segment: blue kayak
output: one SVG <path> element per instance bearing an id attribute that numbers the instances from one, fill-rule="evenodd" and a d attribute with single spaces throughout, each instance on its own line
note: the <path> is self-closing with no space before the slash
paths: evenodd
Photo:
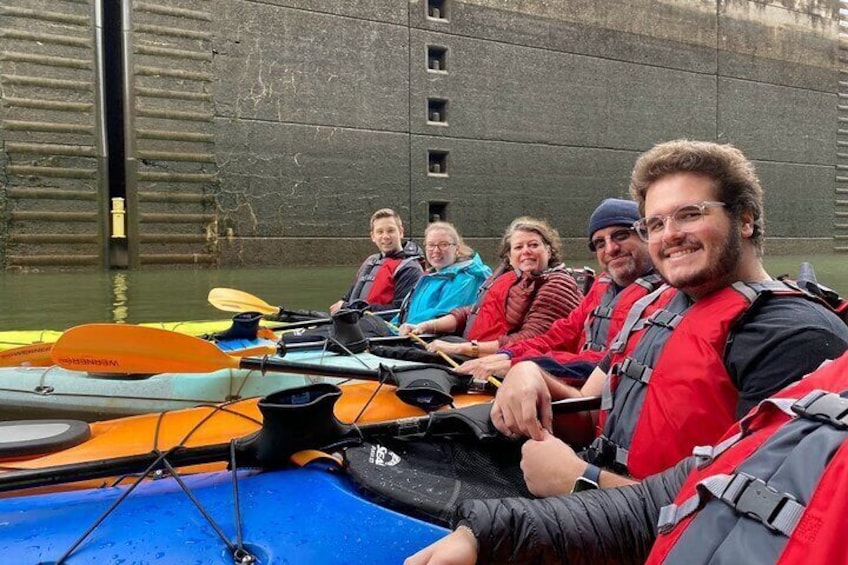
<path id="1" fill-rule="evenodd" d="M 408 556 L 446 534 L 446 529 L 389 510 L 360 497 L 343 473 L 324 470 L 315 464 L 306 468 L 271 471 L 238 471 L 238 513 L 234 502 L 233 473 L 221 472 L 196 475 L 182 479 L 202 510 L 217 524 L 213 527 L 173 478 L 145 482 L 137 487 L 86 537 L 85 533 L 130 487 L 111 487 L 0 500 L 0 554 L 5 563 L 54 563 L 70 551 L 64 563 L 185 563 L 220 564 L 244 563 L 343 564 L 399 564 Z M 257 559 L 236 561 L 232 555 L 244 552 Z"/>

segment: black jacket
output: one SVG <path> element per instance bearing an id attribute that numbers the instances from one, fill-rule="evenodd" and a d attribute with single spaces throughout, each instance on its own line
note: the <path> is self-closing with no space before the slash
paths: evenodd
<path id="1" fill-rule="evenodd" d="M 694 464 L 694 459 L 688 458 L 679 464 L 638 484 L 617 488 L 587 491 L 570 495 L 532 500 L 519 498 L 465 501 L 457 510 L 454 525 L 465 524 L 473 530 L 479 542 L 478 563 L 545 564 L 549 563 L 624 564 L 644 563 L 657 534 L 657 521 L 660 508 L 672 502 Z"/>

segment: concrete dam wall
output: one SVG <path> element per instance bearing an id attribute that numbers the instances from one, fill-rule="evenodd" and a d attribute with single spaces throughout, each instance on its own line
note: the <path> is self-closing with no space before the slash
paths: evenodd
<path id="1" fill-rule="evenodd" d="M 590 212 L 603 197 L 626 195 L 629 172 L 637 155 L 659 141 L 685 137 L 734 143 L 754 160 L 766 191 L 766 253 L 846 251 L 848 231 L 848 180 L 840 90 L 848 82 L 840 72 L 840 3 L 836 0 L 521 0 L 192 0 L 103 2 L 99 0 L 6 0 L 0 8 L 0 144 L 0 261 L 5 269 L 295 265 L 357 263 L 369 249 L 368 217 L 375 208 L 390 206 L 402 212 L 408 234 L 419 236 L 431 218 L 452 220 L 471 243 L 488 255 L 511 218 L 524 214 L 549 218 L 564 236 L 568 260 L 586 261 L 585 226 Z"/>

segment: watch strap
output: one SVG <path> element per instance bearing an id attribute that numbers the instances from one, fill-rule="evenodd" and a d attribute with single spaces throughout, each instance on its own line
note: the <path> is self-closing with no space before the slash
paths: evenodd
<path id="1" fill-rule="evenodd" d="M 601 469 L 593 464 L 588 464 L 586 469 L 582 475 L 582 477 L 596 484 L 599 484 Z"/>

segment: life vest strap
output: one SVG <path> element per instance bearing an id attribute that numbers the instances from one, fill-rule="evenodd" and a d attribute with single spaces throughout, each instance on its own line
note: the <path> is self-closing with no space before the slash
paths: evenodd
<path id="1" fill-rule="evenodd" d="M 789 493 L 781 493 L 769 486 L 766 482 L 745 473 L 729 474 L 716 474 L 697 483 L 697 493 L 679 505 L 672 504 L 661 508 L 658 523 L 658 532 L 667 533 L 681 521 L 699 509 L 711 499 L 719 500 L 734 509 L 736 513 L 761 522 L 768 530 L 790 537 L 800 519 L 806 507 Z"/>
<path id="2" fill-rule="evenodd" d="M 595 465 L 613 469 L 614 471 L 627 472 L 627 463 L 629 454 L 628 450 L 618 445 L 605 436 L 601 435 L 593 440 L 589 447 L 585 450 L 585 457 L 588 462 Z"/>

